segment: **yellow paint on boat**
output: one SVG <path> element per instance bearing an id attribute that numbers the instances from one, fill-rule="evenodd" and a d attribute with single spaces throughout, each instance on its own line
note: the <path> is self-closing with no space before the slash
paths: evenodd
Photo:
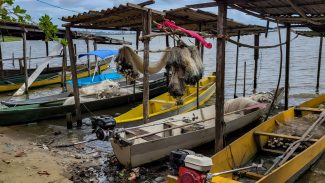
<path id="1" fill-rule="evenodd" d="M 61 75 L 57 75 L 51 78 L 37 81 L 35 81 L 30 87 L 30 88 L 44 86 L 53 84 L 60 83 L 62 79 L 62 77 Z M 22 83 L 18 83 L 20 84 L 14 84 L 0 85 L 0 92 L 3 92 L 15 90 L 19 89 L 21 87 Z M 88 77 L 88 71 L 86 70 L 87 71 L 79 72 L 77 75 L 78 78 Z M 106 63 L 107 64 L 103 64 L 100 66 L 100 70 L 103 71 L 107 69 L 108 68 L 108 64 Z M 67 73 L 66 78 L 66 80 L 70 80 L 71 78 L 71 74 L 69 73 Z M 95 72 L 95 68 L 90 71 L 90 74 L 92 74 Z"/>
<path id="2" fill-rule="evenodd" d="M 269 132 L 273 132 L 278 125 L 278 122 L 284 124 L 293 120 L 295 116 L 295 108 L 290 108 L 289 110 L 282 112 L 256 127 L 217 153 L 212 157 L 213 163 L 210 173 L 214 173 L 226 171 L 245 166 L 245 165 L 249 164 L 250 160 L 255 157 L 258 152 L 258 148 L 254 136 L 254 132 L 258 131 Z M 312 163 L 320 156 L 324 153 L 325 145 L 325 135 L 305 150 L 300 153 L 279 167 L 275 169 L 269 174 L 257 180 L 258 183 L 266 183 L 285 182 L 297 176 L 304 167 Z M 216 183 L 236 183 L 240 182 L 234 174 L 230 173 L 219 176 L 213 178 L 211 182 Z M 297 107 L 307 107 L 314 108 L 325 103 L 325 94 L 320 95 L 320 96 L 305 102 Z M 267 137 L 263 136 L 259 136 L 262 147 L 267 143 Z M 176 181 L 178 177 L 168 176 L 167 182 L 172 183 Z M 310 112 L 305 111 L 301 115 L 305 115 Z"/>
<path id="3" fill-rule="evenodd" d="M 176 100 L 167 92 L 150 100 L 149 101 L 149 117 L 160 115 L 168 112 L 177 110 L 196 101 L 197 87 L 188 85 L 186 88 L 186 94 L 182 97 L 183 101 L 183 105 L 176 105 Z M 199 95 L 200 97 L 204 95 L 209 91 L 213 90 L 214 91 L 207 95 L 202 99 L 200 100 L 199 104 L 202 105 L 211 98 L 211 97 L 215 92 L 215 84 L 216 76 L 211 75 L 201 79 L 199 83 L 200 88 Z M 116 122 L 121 124 L 122 123 L 126 123 L 134 121 L 143 120 L 143 105 L 139 105 L 131 110 L 115 118 Z M 184 113 L 192 110 L 196 108 L 196 105 L 194 105 L 185 111 L 183 111 Z"/>

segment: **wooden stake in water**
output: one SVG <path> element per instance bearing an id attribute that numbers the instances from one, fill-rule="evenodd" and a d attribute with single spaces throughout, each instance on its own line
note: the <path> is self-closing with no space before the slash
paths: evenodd
<path id="1" fill-rule="evenodd" d="M 246 62 L 244 62 L 244 79 L 243 83 L 244 81 L 243 88 L 243 97 L 245 97 L 246 93 Z"/>
<path id="2" fill-rule="evenodd" d="M 317 78 L 316 91 L 317 95 L 319 92 L 319 88 L 320 84 L 319 86 L 320 78 L 320 72 L 321 66 L 322 54 L 323 40 L 323 36 L 321 36 L 320 39 L 319 52 L 318 63 L 317 74 Z"/>
<path id="3" fill-rule="evenodd" d="M 26 32 L 25 32 L 22 34 L 23 38 L 23 58 L 24 68 L 25 84 L 25 94 L 29 95 L 28 94 L 28 74 L 27 61 L 27 57 L 26 50 L 27 52 L 27 47 Z"/>
<path id="4" fill-rule="evenodd" d="M 254 37 L 254 46 L 257 48 L 254 48 L 254 64 L 255 62 L 254 69 L 254 80 L 253 89 L 253 93 L 256 93 L 257 85 L 257 75 L 258 67 L 259 51 L 259 47 L 258 49 L 259 43 L 259 34 L 255 34 Z"/>
<path id="5" fill-rule="evenodd" d="M 237 44 L 236 47 L 236 56 L 235 71 L 235 79 L 234 94 L 234 98 L 237 98 L 238 97 L 236 93 L 237 92 L 237 88 L 238 72 L 238 68 L 239 52 L 239 44 Z M 240 40 L 240 31 L 238 31 L 237 40 L 238 43 Z"/>

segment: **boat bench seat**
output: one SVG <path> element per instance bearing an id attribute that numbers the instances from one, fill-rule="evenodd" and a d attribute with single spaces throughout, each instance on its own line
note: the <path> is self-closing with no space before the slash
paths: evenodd
<path id="1" fill-rule="evenodd" d="M 161 100 L 155 100 L 153 99 L 149 101 L 152 103 L 156 103 L 154 102 L 158 103 L 171 104 L 175 104 L 175 101 L 171 101 Z"/>
<path id="2" fill-rule="evenodd" d="M 144 130 L 139 128 L 135 128 L 131 129 L 125 129 L 125 132 L 132 134 L 136 136 L 143 135 L 150 133 L 150 132 Z M 150 141 L 157 140 L 163 138 L 155 134 L 152 135 L 147 136 L 141 138 L 148 141 Z"/>

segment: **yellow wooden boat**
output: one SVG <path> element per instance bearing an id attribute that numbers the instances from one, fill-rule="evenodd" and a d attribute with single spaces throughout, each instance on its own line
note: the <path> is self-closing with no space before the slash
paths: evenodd
<path id="1" fill-rule="evenodd" d="M 276 148 L 271 148 L 270 142 L 275 139 L 289 140 L 290 143 L 297 141 L 302 135 L 279 133 L 278 129 L 294 124 L 298 125 L 298 120 L 304 121 L 308 127 L 303 129 L 302 133 L 304 133 L 308 128 L 314 124 L 317 117 L 310 120 L 305 119 L 311 119 L 309 114 L 318 114 L 325 110 L 320 108 L 320 106 L 324 107 L 325 101 L 325 94 L 303 103 L 300 105 L 278 114 L 250 131 L 243 136 L 224 148 L 224 149 L 212 156 L 213 165 L 211 169 L 210 173 L 218 173 L 218 175 L 213 177 L 211 182 L 216 183 L 230 183 L 247 182 L 272 183 L 293 182 L 298 179 L 300 175 L 312 165 L 316 161 L 320 158 L 324 151 L 325 147 L 325 138 L 324 131 L 319 132 L 323 132 L 306 139 L 306 147 L 295 152 L 288 160 L 283 162 L 280 166 L 276 166 L 272 169 L 272 165 L 281 158 L 287 146 L 280 146 L 276 145 Z M 267 160 L 263 164 L 263 168 L 252 168 L 248 170 L 234 171 L 234 169 L 238 169 L 254 163 L 258 163 L 262 159 Z M 168 176 L 168 183 L 177 182 L 177 178 L 173 176 Z M 297 133 L 297 131 L 295 130 L 290 133 Z M 319 130 L 319 127 L 314 128 Z"/>
<path id="2" fill-rule="evenodd" d="M 182 105 L 177 105 L 175 99 L 167 92 L 150 100 L 149 101 L 149 117 L 151 121 L 154 121 L 176 115 L 190 111 L 197 107 L 197 87 L 188 85 L 186 88 L 186 94 L 182 97 L 183 103 Z M 117 125 L 123 127 L 128 127 L 143 124 L 143 105 L 140 105 L 127 112 L 115 118 Z M 203 78 L 199 81 L 199 104 L 202 105 L 210 99 L 215 92 L 215 82 L 216 78 L 214 75 L 210 75 Z"/>
<path id="3" fill-rule="evenodd" d="M 30 88 L 44 86 L 59 83 L 63 80 L 62 79 L 61 73 L 51 73 L 47 74 L 44 74 L 40 75 L 30 87 Z M 3 80 L 0 81 L 0 92 L 4 92 L 11 91 L 19 89 L 24 82 L 24 77 L 20 76 L 16 78 L 10 78 Z M 88 70 L 86 69 L 80 69 L 76 77 L 81 78 L 89 76 Z M 100 66 L 100 70 L 103 71 L 107 69 L 108 67 L 108 63 L 106 62 L 102 62 Z M 66 80 L 70 80 L 71 78 L 71 73 L 67 72 L 66 76 Z M 95 65 L 94 64 L 91 70 L 89 74 L 93 74 L 95 71 Z"/>

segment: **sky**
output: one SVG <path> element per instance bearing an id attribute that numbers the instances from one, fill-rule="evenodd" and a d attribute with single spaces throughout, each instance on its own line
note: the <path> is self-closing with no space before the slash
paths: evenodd
<path id="1" fill-rule="evenodd" d="M 52 21 L 60 27 L 64 23 L 59 19 L 63 16 L 70 16 L 79 13 L 85 12 L 91 10 L 100 10 L 104 9 L 111 8 L 120 4 L 124 4 L 128 2 L 136 4 L 146 1 L 144 0 L 15 0 L 15 4 L 19 5 L 23 8 L 27 10 L 27 13 L 31 15 L 34 22 L 38 22 L 39 17 L 45 14 L 47 14 L 53 18 Z M 155 4 L 148 6 L 153 9 L 160 10 L 166 10 L 184 7 L 185 5 L 201 3 L 206 2 L 212 2 L 212 0 L 156 0 Z M 236 10 L 228 9 L 228 18 L 234 19 L 236 21 L 247 24 L 255 24 L 264 26 L 266 25 L 266 21 L 245 14 Z M 204 8 L 201 10 L 208 11 L 213 13 L 217 13 L 217 7 L 212 7 L 210 8 Z M 41 1 L 57 6 L 67 9 L 72 11 L 65 10 L 55 7 L 53 7 L 44 3 L 38 2 Z"/>

